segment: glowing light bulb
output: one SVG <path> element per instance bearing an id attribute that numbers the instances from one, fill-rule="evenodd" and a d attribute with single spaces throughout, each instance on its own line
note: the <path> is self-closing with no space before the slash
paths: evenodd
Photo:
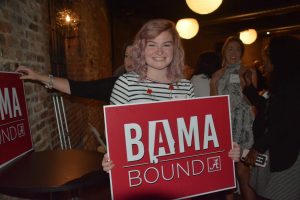
<path id="1" fill-rule="evenodd" d="M 67 21 L 65 22 L 70 22 L 71 20 L 70 16 L 68 14 L 65 19 Z"/>
<path id="2" fill-rule="evenodd" d="M 181 38 L 187 39 L 191 39 L 192 38 L 197 34 L 199 29 L 199 25 L 196 19 L 190 18 L 186 18 L 178 20 L 177 25 L 176 23 L 176 28 Z"/>
<path id="3" fill-rule="evenodd" d="M 245 30 L 241 32 L 240 33 L 240 38 L 244 44 L 252 44 L 257 38 L 257 33 L 255 29 L 247 29 L 249 30 Z"/>
<path id="4" fill-rule="evenodd" d="M 199 14 L 208 14 L 213 12 L 221 5 L 222 1 L 223 0 L 186 0 L 186 3 L 191 10 Z"/>

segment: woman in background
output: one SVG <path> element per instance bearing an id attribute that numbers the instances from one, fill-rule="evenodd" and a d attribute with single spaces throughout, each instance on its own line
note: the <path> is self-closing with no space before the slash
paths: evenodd
<path id="1" fill-rule="evenodd" d="M 274 200 L 296 200 L 300 199 L 300 133 L 299 129 L 300 97 L 300 80 L 299 76 L 300 72 L 300 64 L 299 60 L 300 56 L 300 39 L 290 36 L 279 36 L 271 38 L 268 46 L 265 50 L 263 57 L 266 71 L 270 74 L 270 89 L 269 87 L 270 97 L 266 101 L 264 113 L 264 123 L 256 119 L 254 125 L 255 131 L 258 136 L 253 146 L 244 161 L 251 166 L 255 166 L 255 161 L 259 153 L 264 153 L 269 155 L 269 160 L 266 167 L 253 167 L 251 177 L 251 185 L 259 196 Z M 247 95 L 255 94 L 255 91 L 251 93 L 249 87 L 244 89 Z"/>
<path id="2" fill-rule="evenodd" d="M 254 118 L 251 105 L 243 94 L 242 89 L 245 84 L 244 79 L 241 78 L 248 69 L 242 65 L 241 61 L 244 51 L 244 46 L 241 40 L 236 37 L 229 37 L 225 42 L 222 49 L 222 53 L 223 67 L 214 74 L 210 83 L 211 95 L 230 95 L 231 119 L 233 140 L 239 144 L 242 149 L 248 149 L 252 147 L 253 143 L 253 137 L 252 126 Z M 237 162 L 237 176 L 242 196 L 246 200 L 255 200 L 255 193 L 248 183 L 249 183 L 250 168 L 242 162 Z M 256 87 L 256 77 L 255 70 L 252 69 L 252 82 Z M 227 195 L 227 199 L 233 199 L 233 193 Z"/>
<path id="3" fill-rule="evenodd" d="M 216 52 L 208 51 L 200 54 L 197 61 L 197 65 L 195 69 L 194 73 L 191 79 L 191 81 L 194 87 L 195 96 L 197 97 L 210 96 L 210 80 L 214 72 L 215 72 L 221 68 L 221 59 Z"/>
<path id="4" fill-rule="evenodd" d="M 130 44 L 131 45 L 126 44 L 124 50 L 123 54 L 124 58 L 124 60 L 123 64 L 114 70 L 113 75 L 113 76 L 118 77 L 126 73 L 127 72 L 133 71 L 132 70 L 132 45 Z"/>

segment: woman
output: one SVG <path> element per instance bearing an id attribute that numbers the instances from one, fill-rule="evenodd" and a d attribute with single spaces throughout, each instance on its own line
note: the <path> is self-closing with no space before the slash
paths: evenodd
<path id="1" fill-rule="evenodd" d="M 124 74 L 124 73 L 132 71 L 132 46 L 127 44 L 126 43 L 124 50 L 123 49 L 124 60 L 123 64 L 116 69 L 114 70 L 113 75 L 114 76 L 118 77 Z"/>
<path id="2" fill-rule="evenodd" d="M 253 135 L 252 128 L 253 118 L 252 108 L 251 106 L 243 95 L 241 88 L 245 85 L 244 79 L 241 78 L 248 69 L 241 64 L 241 60 L 244 52 L 244 46 L 242 42 L 239 38 L 233 37 L 229 37 L 225 42 L 223 46 L 222 51 L 223 68 L 217 71 L 213 76 L 210 83 L 211 95 L 230 95 L 231 116 L 233 140 L 237 142 L 241 147 L 243 149 L 248 149 L 252 146 L 253 142 Z M 248 166 L 241 162 L 237 163 L 237 176 L 242 195 L 245 200 L 255 200 L 255 195 L 254 191 L 250 188 L 248 184 L 249 180 L 250 170 Z M 256 75 L 254 70 L 252 68 L 252 81 L 256 87 Z M 227 199 L 233 199 L 233 192 L 232 194 L 228 194 Z"/>
<path id="3" fill-rule="evenodd" d="M 217 53 L 208 51 L 200 54 L 197 61 L 197 65 L 194 73 L 191 79 L 191 81 L 194 87 L 196 97 L 210 96 L 210 88 L 209 83 L 210 85 L 210 80 L 214 72 L 215 72 L 221 68 L 221 60 Z"/>
<path id="4" fill-rule="evenodd" d="M 265 153 L 269 155 L 269 162 L 265 168 L 254 167 L 252 173 L 250 185 L 254 187 L 258 195 L 273 200 L 293 200 L 300 199 L 300 134 L 298 125 L 299 123 L 300 103 L 299 99 L 300 83 L 299 75 L 300 71 L 299 67 L 300 47 L 300 40 L 294 37 L 288 36 L 278 36 L 271 39 L 263 57 L 266 71 L 270 72 L 270 95 L 265 108 L 265 122 L 255 120 L 254 127 L 256 127 L 258 123 L 266 126 L 254 129 L 259 136 L 247 156 L 245 161 L 249 166 L 254 166 L 256 158 L 259 153 Z M 252 93 L 248 91 L 247 94 L 249 95 Z"/>
<path id="5" fill-rule="evenodd" d="M 123 75 L 117 80 L 111 95 L 111 104 L 123 104 L 141 102 L 146 102 L 166 100 L 177 98 L 194 98 L 194 91 L 191 82 L 183 78 L 184 58 L 184 52 L 180 42 L 180 38 L 173 22 L 163 19 L 158 19 L 156 20 L 152 20 L 145 24 L 136 35 L 133 47 L 133 59 L 134 71 Z M 115 166 L 106 154 L 103 159 L 102 162 L 103 169 L 108 172 L 110 170 Z M 229 156 L 235 159 L 239 159 L 239 146 L 235 144 L 234 149 L 229 152 Z"/>

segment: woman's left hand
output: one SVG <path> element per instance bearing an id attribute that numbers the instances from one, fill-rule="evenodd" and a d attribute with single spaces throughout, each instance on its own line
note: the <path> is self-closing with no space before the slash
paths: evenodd
<path id="1" fill-rule="evenodd" d="M 240 147 L 240 145 L 235 142 L 233 142 L 233 148 L 229 151 L 228 156 L 234 160 L 235 162 L 239 162 L 240 161 L 240 157 L 241 153 L 240 150 L 241 152 Z"/>

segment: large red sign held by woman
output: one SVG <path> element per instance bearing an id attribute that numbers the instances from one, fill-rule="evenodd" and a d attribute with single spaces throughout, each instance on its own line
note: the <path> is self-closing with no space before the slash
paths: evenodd
<path id="1" fill-rule="evenodd" d="M 104 106 L 106 129 L 106 135 L 109 157 L 116 164 L 110 173 L 111 189 L 113 199 L 141 199 L 145 198 L 160 199 L 170 199 L 183 198 L 195 196 L 228 189 L 235 187 L 234 163 L 228 156 L 228 152 L 232 147 L 232 142 L 230 122 L 229 101 L 229 96 L 214 97 L 169 101 L 150 103 L 108 106 Z"/>
<path id="2" fill-rule="evenodd" d="M 6 164 L 10 161 L 18 157 L 31 150 L 32 150 L 32 143 L 29 125 L 28 116 L 25 98 L 24 90 L 23 81 L 19 79 L 20 75 L 21 74 L 5 72 L 0 72 L 0 168 Z"/>

